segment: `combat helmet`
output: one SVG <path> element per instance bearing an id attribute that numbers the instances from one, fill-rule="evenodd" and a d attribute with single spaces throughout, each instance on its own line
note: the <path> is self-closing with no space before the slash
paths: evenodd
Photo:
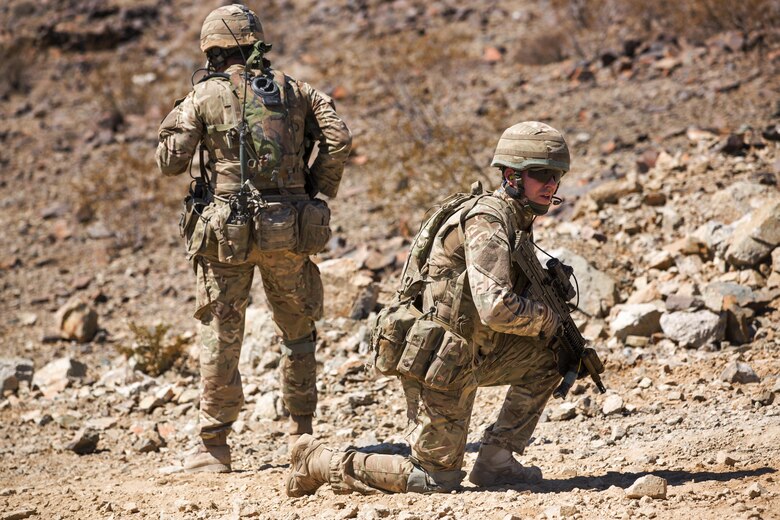
<path id="1" fill-rule="evenodd" d="M 556 169 L 565 174 L 570 169 L 570 156 L 568 147 L 561 132 L 544 123 L 533 121 L 529 121 L 513 125 L 504 131 L 498 142 L 491 165 L 499 167 L 509 167 L 517 171 L 521 171 L 535 167 Z"/>
<path id="2" fill-rule="evenodd" d="M 251 45 L 264 41 L 264 36 L 262 24 L 255 13 L 244 5 L 238 4 L 232 4 L 214 9 L 206 18 L 201 29 L 200 42 L 200 48 L 205 53 L 214 48 L 231 48 L 239 46 Z"/>

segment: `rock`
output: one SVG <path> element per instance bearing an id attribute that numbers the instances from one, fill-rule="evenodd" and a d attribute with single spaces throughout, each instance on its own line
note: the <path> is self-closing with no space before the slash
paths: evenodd
<path id="1" fill-rule="evenodd" d="M 755 333 L 751 323 L 755 314 L 751 309 L 740 307 L 736 302 L 736 297 L 732 296 L 727 296 L 724 300 L 723 304 L 726 317 L 726 339 L 733 344 L 739 345 L 751 342 Z"/>
<path id="2" fill-rule="evenodd" d="M 617 302 L 619 295 L 616 284 L 612 278 L 591 266 L 586 259 L 565 249 L 551 250 L 550 254 L 573 268 L 578 281 L 580 299 L 579 307 L 590 316 L 597 317 L 603 317 Z M 547 257 L 539 252 L 538 256 L 543 265 L 546 265 Z"/>
<path id="3" fill-rule="evenodd" d="M 80 455 L 91 454 L 96 450 L 100 437 L 99 432 L 90 428 L 83 428 L 77 432 L 72 441 L 65 446 L 66 449 L 74 452 Z"/>
<path id="4" fill-rule="evenodd" d="M 627 180 L 620 180 L 615 180 L 607 181 L 594 187 L 588 191 L 587 196 L 600 208 L 607 204 L 615 204 L 623 197 L 632 193 L 636 193 L 640 191 L 640 187 L 638 183 Z"/>
<path id="5" fill-rule="evenodd" d="M 275 420 L 279 418 L 280 416 L 277 410 L 277 402 L 279 399 L 277 392 L 272 391 L 264 394 L 259 398 L 257 399 L 253 414 L 253 418 L 261 418 Z"/>
<path id="6" fill-rule="evenodd" d="M 629 498 L 635 498 L 649 497 L 655 499 L 666 499 L 667 495 L 667 481 L 663 478 L 652 475 L 646 475 L 637 479 L 630 487 L 626 489 L 626 496 Z"/>
<path id="7" fill-rule="evenodd" d="M 674 258 L 672 254 L 665 250 L 661 250 L 649 254 L 646 258 L 646 266 L 650 269 L 666 270 L 674 265 Z"/>
<path id="8" fill-rule="evenodd" d="M 372 283 L 362 288 L 362 289 L 356 298 L 353 304 L 348 317 L 355 320 L 361 320 L 366 318 L 374 309 L 376 305 L 379 292 L 379 285 Z"/>
<path id="9" fill-rule="evenodd" d="M 750 498 L 756 498 L 763 495 L 766 496 L 767 494 L 767 489 L 762 486 L 759 482 L 754 482 L 745 490 L 745 494 Z"/>
<path id="10" fill-rule="evenodd" d="M 134 444 L 134 448 L 137 452 L 142 453 L 157 452 L 161 447 L 165 447 L 167 444 L 164 438 L 160 434 L 156 428 L 147 430 L 141 434 L 138 441 Z"/>
<path id="11" fill-rule="evenodd" d="M 754 302 L 755 298 L 752 290 L 748 287 L 732 282 L 713 282 L 706 285 L 702 291 L 702 298 L 706 307 L 714 312 L 721 312 L 724 308 L 724 299 L 729 296 L 734 298 L 737 305 L 744 307 Z"/>
<path id="12" fill-rule="evenodd" d="M 695 309 L 702 305 L 702 302 L 693 296 L 678 294 L 670 294 L 665 301 L 666 310 L 670 312 Z"/>
<path id="13" fill-rule="evenodd" d="M 576 404 L 569 402 L 565 402 L 560 405 L 556 407 L 549 413 L 548 417 L 550 421 L 564 421 L 572 419 L 576 416 Z"/>
<path id="14" fill-rule="evenodd" d="M 150 413 L 156 408 L 164 404 L 163 400 L 153 395 L 148 395 L 141 399 L 138 405 L 138 409 L 146 413 Z"/>
<path id="15" fill-rule="evenodd" d="M 97 332 L 98 328 L 98 318 L 97 314 L 88 304 L 77 299 L 72 299 L 57 311 L 55 320 L 62 338 L 84 342 L 91 341 Z"/>
<path id="16" fill-rule="evenodd" d="M 180 394 L 176 400 L 177 404 L 193 403 L 199 400 L 200 393 L 199 390 L 192 388 L 187 388 Z"/>
<path id="17" fill-rule="evenodd" d="M 623 411 L 624 404 L 623 400 L 621 396 L 617 394 L 610 394 L 604 401 L 602 407 L 602 413 L 607 416 L 619 413 Z"/>
<path id="18" fill-rule="evenodd" d="M 706 245 L 707 249 L 722 256 L 728 246 L 728 241 L 734 230 L 733 226 L 726 225 L 719 222 L 709 221 L 698 228 L 693 232 L 693 237 Z"/>
<path id="19" fill-rule="evenodd" d="M 251 367 L 256 367 L 266 353 L 271 351 L 269 347 L 278 341 L 274 322 L 270 311 L 266 307 L 249 306 L 246 311 L 246 329 L 244 341 L 239 361 L 240 365 L 247 365 Z"/>
<path id="20" fill-rule="evenodd" d="M 746 363 L 735 361 L 726 366 L 720 375 L 720 380 L 732 383 L 738 383 L 743 384 L 756 383 L 760 382 L 760 378 L 752 368 Z"/>
<path id="21" fill-rule="evenodd" d="M 661 328 L 666 336 L 684 347 L 697 348 L 707 344 L 722 341 L 725 336 L 725 320 L 719 315 L 707 310 L 693 312 L 681 311 L 663 314 L 660 319 Z"/>
<path id="22" fill-rule="evenodd" d="M 697 255 L 706 257 L 708 252 L 706 244 L 697 238 L 689 235 L 679 239 L 663 247 L 662 249 L 674 256 L 681 255 Z"/>
<path id="23" fill-rule="evenodd" d="M 772 270 L 775 272 L 780 272 L 780 248 L 775 248 L 772 252 L 771 256 L 772 260 Z"/>
<path id="24" fill-rule="evenodd" d="M 363 292 L 364 288 L 373 283 L 372 278 L 361 274 L 359 270 L 360 262 L 354 258 L 342 257 L 324 261 L 318 264 L 322 277 L 323 284 L 325 288 L 325 315 L 333 317 L 348 317 L 352 311 L 355 303 Z"/>
<path id="25" fill-rule="evenodd" d="M 751 398 L 751 403 L 756 403 L 762 406 L 769 406 L 774 403 L 774 399 L 775 393 L 770 390 L 764 390 L 755 396 Z"/>
<path id="26" fill-rule="evenodd" d="M 5 390 L 13 391 L 17 390 L 19 386 L 19 382 L 24 381 L 32 382 L 34 367 L 33 361 L 28 359 L 20 358 L 0 358 L 0 396 Z"/>
<path id="27" fill-rule="evenodd" d="M 545 518 L 548 520 L 561 520 L 573 517 L 578 511 L 576 507 L 572 505 L 555 505 L 547 508 L 544 511 Z M 519 518 L 521 517 L 516 517 L 513 515 L 514 518 Z"/>
<path id="28" fill-rule="evenodd" d="M 733 233 L 731 243 L 726 252 L 726 261 L 737 267 L 753 267 L 769 256 L 774 248 L 780 244 L 780 199 L 776 199 L 771 202 L 767 203 L 752 213 L 749 219 L 742 220 Z"/>
<path id="29" fill-rule="evenodd" d="M 625 340 L 628 335 L 648 337 L 661 330 L 660 323 L 661 312 L 658 307 L 662 304 L 646 303 L 648 304 L 628 304 L 616 306 L 613 310 L 613 312 L 617 311 L 617 316 L 610 322 L 610 330 L 613 335 L 621 340 Z"/>
<path id="30" fill-rule="evenodd" d="M 87 368 L 84 364 L 70 357 L 66 357 L 52 361 L 35 373 L 32 381 L 33 385 L 38 387 L 43 391 L 45 396 L 51 396 L 65 389 L 71 381 L 83 378 L 86 374 Z"/>
<path id="31" fill-rule="evenodd" d="M 717 464 L 729 466 L 734 466 L 738 460 L 737 458 L 726 452 L 722 451 L 718 451 L 716 455 L 716 460 Z"/>

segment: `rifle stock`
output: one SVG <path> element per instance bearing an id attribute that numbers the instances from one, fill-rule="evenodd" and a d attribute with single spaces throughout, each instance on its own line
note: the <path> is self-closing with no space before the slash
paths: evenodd
<path id="1" fill-rule="evenodd" d="M 530 237 L 527 233 L 521 233 L 517 236 L 512 258 L 529 278 L 530 284 L 528 291 L 531 299 L 544 303 L 560 318 L 561 323 L 556 336 L 562 347 L 568 351 L 571 362 L 561 383 L 554 393 L 555 397 L 564 398 L 582 370 L 586 370 L 600 392 L 604 394 L 606 390 L 599 375 L 604 372 L 604 367 L 595 350 L 586 346 L 587 342 L 574 323 L 567 301 L 575 294 L 567 277 L 572 273 L 571 268 L 562 264 L 557 259 L 551 259 L 548 263 L 548 269 L 544 269 L 535 254 Z"/>

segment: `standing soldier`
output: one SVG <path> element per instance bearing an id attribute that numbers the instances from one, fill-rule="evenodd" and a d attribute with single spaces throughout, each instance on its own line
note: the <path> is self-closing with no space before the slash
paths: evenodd
<path id="1" fill-rule="evenodd" d="M 316 408 L 315 321 L 322 316 L 323 292 L 319 271 L 308 255 L 320 253 L 330 237 L 328 206 L 315 194 L 336 195 L 351 144 L 351 135 L 328 96 L 272 68 L 265 55 L 272 47 L 265 42 L 262 25 L 253 10 L 237 3 L 212 10 L 202 25 L 200 45 L 207 58 L 207 74 L 161 123 L 156 159 L 161 172 L 168 177 L 186 172 L 200 143 L 201 176 L 194 180 L 182 214 L 181 229 L 196 276 L 196 318 L 201 321 L 201 354 L 200 443 L 184 462 L 185 471 L 230 472 L 231 460 L 227 437 L 244 401 L 238 364 L 244 332 L 245 316 L 255 267 L 258 267 L 274 320 L 283 341 L 283 357 L 280 369 L 283 401 L 290 414 L 289 434 L 291 442 L 312 430 L 312 418 Z M 314 143 L 318 147 L 316 159 L 308 166 Z"/>
<path id="2" fill-rule="evenodd" d="M 376 368 L 400 375 L 416 425 L 411 457 L 356 452 L 334 452 L 308 434 L 301 437 L 292 449 L 292 468 L 285 484 L 289 497 L 313 493 L 321 484 L 330 483 L 335 492 L 447 492 L 459 486 L 472 407 L 478 386 L 511 385 L 497 419 L 483 434 L 479 455 L 468 479 L 478 487 L 540 480 L 540 468 L 520 465 L 512 453 L 522 454 L 549 398 L 561 380 L 556 342 L 552 339 L 559 326 L 559 318 L 546 304 L 523 297 L 530 280 L 511 258 L 516 235 L 530 235 L 534 218 L 547 212 L 571 159 L 562 133 L 540 122 L 524 122 L 507 129 L 499 140 L 492 164 L 501 170 L 504 185 L 495 192 L 452 203 L 451 197 L 441 207 L 454 204 L 453 212 L 432 229 L 424 227 L 413 244 L 411 258 L 426 247 L 420 245 L 420 237 L 431 236 L 429 253 L 420 261 L 421 308 L 430 311 L 416 318 L 407 333 L 395 334 L 401 321 L 388 318 L 395 312 L 393 305 L 373 333 L 380 342 L 395 336 L 405 337 L 403 351 L 388 364 L 379 348 Z M 407 285 L 408 264 L 403 277 Z"/>

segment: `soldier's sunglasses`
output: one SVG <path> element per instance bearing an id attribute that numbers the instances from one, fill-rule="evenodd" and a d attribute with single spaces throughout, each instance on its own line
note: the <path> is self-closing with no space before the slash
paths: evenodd
<path id="1" fill-rule="evenodd" d="M 528 175 L 535 180 L 543 184 L 547 184 L 552 178 L 557 185 L 560 182 L 563 172 L 559 170 L 546 168 L 536 168 L 528 170 Z"/>

